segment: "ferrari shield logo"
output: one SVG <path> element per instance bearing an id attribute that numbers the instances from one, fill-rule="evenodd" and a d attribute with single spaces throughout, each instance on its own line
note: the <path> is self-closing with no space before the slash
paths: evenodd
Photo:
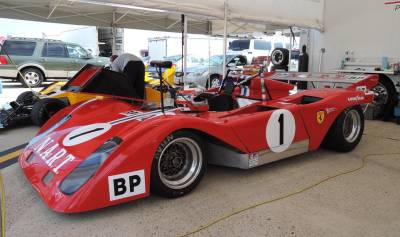
<path id="1" fill-rule="evenodd" d="M 316 119 L 318 124 L 322 124 L 324 122 L 325 118 L 325 111 L 318 111 L 316 115 Z"/>

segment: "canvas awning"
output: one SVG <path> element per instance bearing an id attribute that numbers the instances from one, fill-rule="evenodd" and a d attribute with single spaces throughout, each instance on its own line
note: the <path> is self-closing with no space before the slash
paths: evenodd
<path id="1" fill-rule="evenodd" d="M 0 17 L 7 18 L 38 21 L 107 27 L 113 26 L 123 28 L 177 32 L 181 31 L 180 14 L 186 14 L 188 18 L 188 32 L 202 34 L 222 34 L 224 26 L 224 0 L 114 0 L 0 0 Z M 228 11 L 228 32 L 237 34 L 257 31 L 262 32 L 278 29 L 282 29 L 293 26 L 323 30 L 323 20 L 324 0 L 254 0 L 250 1 L 236 0 L 226 0 Z"/>

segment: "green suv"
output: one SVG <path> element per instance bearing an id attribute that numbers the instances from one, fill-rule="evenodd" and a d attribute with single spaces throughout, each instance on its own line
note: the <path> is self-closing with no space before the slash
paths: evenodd
<path id="1" fill-rule="evenodd" d="M 94 57 L 86 50 L 78 44 L 68 43 L 58 40 L 23 38 L 7 38 L 1 46 L 0 55 L 0 78 L 11 78 L 20 81 L 23 85 L 33 87 L 38 87 L 48 78 L 70 78 L 86 64 L 100 65 L 100 66 L 109 64 L 109 58 L 103 57 Z M 25 80 L 20 79 L 22 75 Z M 18 69 L 22 73 L 18 74 Z"/>

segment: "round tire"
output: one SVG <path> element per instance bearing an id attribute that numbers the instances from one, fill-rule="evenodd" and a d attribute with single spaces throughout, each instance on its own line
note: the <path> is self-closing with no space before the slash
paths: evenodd
<path id="1" fill-rule="evenodd" d="M 17 97 L 16 102 L 20 104 L 26 105 L 30 105 L 34 104 L 37 100 L 38 99 L 37 94 L 36 92 L 30 91 L 26 91 L 22 93 Z"/>
<path id="2" fill-rule="evenodd" d="M 353 150 L 360 141 L 364 130 L 364 116 L 362 110 L 360 106 L 355 106 L 347 109 L 342 112 L 337 118 L 331 127 L 323 142 L 322 146 L 326 148 L 341 152 L 347 152 Z"/>
<path id="3" fill-rule="evenodd" d="M 44 76 L 41 70 L 40 70 L 36 68 L 30 67 L 22 70 L 21 73 L 24 78 L 25 79 L 21 78 L 21 75 L 19 75 L 19 79 L 22 84 L 26 87 L 37 87 L 41 86 L 41 85 L 44 80 Z"/>
<path id="4" fill-rule="evenodd" d="M 159 145 L 152 164 L 151 177 L 151 191 L 161 196 L 169 198 L 176 198 L 187 194 L 193 190 L 200 182 L 206 170 L 206 162 L 204 152 L 204 146 L 201 138 L 196 134 L 186 131 L 179 131 L 170 135 Z"/>
<path id="5" fill-rule="evenodd" d="M 33 106 L 31 113 L 31 118 L 34 124 L 38 126 L 42 126 L 49 118 L 59 111 L 67 106 L 64 102 L 58 99 L 52 98 L 45 98 L 36 102 Z"/>
<path id="6" fill-rule="evenodd" d="M 390 80 L 384 77 L 380 77 L 379 79 L 379 83 L 372 89 L 375 93 L 376 95 L 374 98 L 373 104 L 375 105 L 374 118 L 377 119 L 381 119 L 386 121 L 390 119 L 393 115 L 393 110 L 396 103 L 396 91 Z"/>
<path id="7" fill-rule="evenodd" d="M 275 69 L 285 69 L 285 71 L 288 67 L 289 61 L 289 50 L 284 48 L 277 48 L 273 50 L 271 54 L 271 61 Z"/>
<path id="8" fill-rule="evenodd" d="M 221 81 L 221 79 L 220 75 L 211 75 L 209 80 L 207 80 L 207 83 L 206 88 L 208 89 L 213 88 L 220 87 L 222 79 Z"/>

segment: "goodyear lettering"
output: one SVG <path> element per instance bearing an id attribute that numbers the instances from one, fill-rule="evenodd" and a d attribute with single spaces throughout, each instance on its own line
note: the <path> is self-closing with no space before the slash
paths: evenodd
<path id="1" fill-rule="evenodd" d="M 349 96 L 348 101 L 351 102 L 361 101 L 365 99 L 365 98 L 366 97 L 362 96 L 356 95 L 358 96 L 350 97 Z"/>

